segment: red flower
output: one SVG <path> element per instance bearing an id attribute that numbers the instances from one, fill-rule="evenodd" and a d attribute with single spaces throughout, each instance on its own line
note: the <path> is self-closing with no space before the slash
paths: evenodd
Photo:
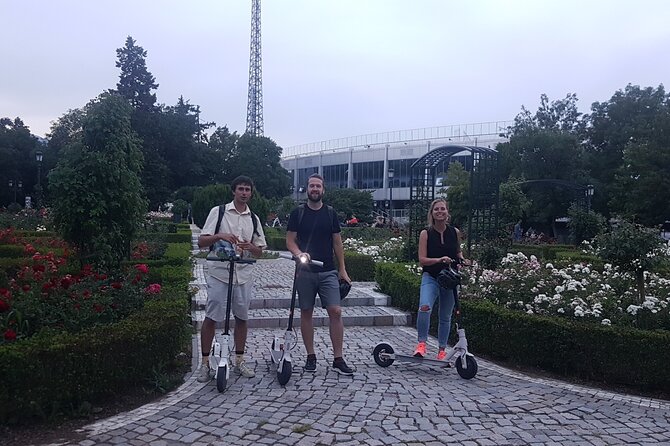
<path id="1" fill-rule="evenodd" d="M 61 279 L 60 284 L 64 289 L 68 289 L 69 287 L 72 283 L 71 276 L 69 275 L 67 275 Z"/>
<path id="2" fill-rule="evenodd" d="M 161 285 L 157 283 L 153 283 L 155 284 L 150 284 L 149 286 L 145 288 L 145 292 L 149 294 L 156 294 L 160 293 L 161 289 Z"/>
<path id="3" fill-rule="evenodd" d="M 4 334 L 4 339 L 7 341 L 12 341 L 16 340 L 17 335 L 15 331 L 12 329 L 7 329 Z"/>
<path id="4" fill-rule="evenodd" d="M 135 267 L 139 272 L 144 274 L 148 274 L 149 270 L 148 271 L 148 266 L 145 264 L 139 264 L 135 265 Z"/>
<path id="5" fill-rule="evenodd" d="M 103 312 L 104 309 L 102 305 L 98 303 L 97 303 L 93 305 L 93 308 L 96 313 L 100 313 Z"/>
<path id="6" fill-rule="evenodd" d="M 73 305 L 74 309 L 79 310 L 81 306 L 79 303 L 76 303 Z"/>
<path id="7" fill-rule="evenodd" d="M 84 290 L 83 293 L 83 298 L 86 299 L 90 298 L 92 294 L 90 290 Z"/>
<path id="8" fill-rule="evenodd" d="M 45 266 L 42 264 L 37 264 L 32 266 L 33 270 L 33 271 L 38 272 L 44 272 L 45 270 Z"/>
<path id="9" fill-rule="evenodd" d="M 122 288 L 122 283 L 118 282 L 113 282 L 111 285 L 111 287 L 115 289 L 119 289 Z"/>
<path id="10" fill-rule="evenodd" d="M 9 311 L 10 307 L 9 303 L 3 299 L 0 299 L 0 312 L 4 312 Z"/>
<path id="11" fill-rule="evenodd" d="M 4 288 L 0 288 L 0 296 L 6 298 L 6 299 L 10 299 L 11 297 L 11 293 L 8 289 Z"/>
<path id="12" fill-rule="evenodd" d="M 22 287 L 23 291 L 26 292 L 30 291 L 31 287 L 29 284 L 24 284 Z"/>

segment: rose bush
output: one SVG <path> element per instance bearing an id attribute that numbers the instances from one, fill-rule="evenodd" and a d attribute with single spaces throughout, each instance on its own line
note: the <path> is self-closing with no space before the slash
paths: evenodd
<path id="1" fill-rule="evenodd" d="M 0 333 L 4 333 L 0 343 L 11 342 L 21 338 L 28 337 L 46 327 L 66 330 L 70 332 L 77 332 L 96 324 L 114 322 L 124 318 L 144 305 L 145 299 L 160 293 L 160 285 L 156 284 L 146 285 L 149 268 L 144 264 L 138 264 L 124 273 L 107 274 L 96 271 L 90 265 L 86 265 L 75 274 L 67 273 L 68 254 L 59 257 L 51 252 L 42 255 L 32 244 L 25 244 L 26 263 L 10 281 L 8 288 L 0 288 Z"/>
<path id="2" fill-rule="evenodd" d="M 527 257 L 522 253 L 505 255 L 501 263 L 501 267 L 495 270 L 485 269 L 476 264 L 471 268 L 462 270 L 467 279 L 463 292 L 466 297 L 487 299 L 499 305 L 528 313 L 586 320 L 605 325 L 617 324 L 645 329 L 661 329 L 670 330 L 670 279 L 646 271 L 644 277 L 647 293 L 642 304 L 638 303 L 635 274 L 606 263 L 600 271 L 588 263 L 565 264 L 561 266 L 550 263 L 543 264 L 534 256 Z"/>

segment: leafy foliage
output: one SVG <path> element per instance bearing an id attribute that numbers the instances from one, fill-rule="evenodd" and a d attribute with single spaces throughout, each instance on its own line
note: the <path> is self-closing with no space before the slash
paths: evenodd
<path id="1" fill-rule="evenodd" d="M 371 222 L 371 215 L 373 207 L 373 201 L 371 192 L 366 190 L 346 189 L 327 189 L 324 196 L 324 202 L 334 208 L 338 215 L 340 221 L 347 219 L 354 215 L 361 221 L 367 222 Z"/>
<path id="2" fill-rule="evenodd" d="M 470 175 L 465 169 L 461 163 L 457 162 L 451 162 L 448 167 L 446 179 L 447 188 L 446 192 L 449 209 L 449 213 L 451 217 L 451 224 L 457 227 L 462 228 L 467 227 L 469 217 L 470 207 L 469 197 Z"/>
<path id="3" fill-rule="evenodd" d="M 113 267 L 129 254 L 130 242 L 144 216 L 146 207 L 139 178 L 143 157 L 139 149 L 139 143 L 130 126 L 131 108 L 122 97 L 111 93 L 103 93 L 100 97 L 87 105 L 81 136 L 64 148 L 64 156 L 49 176 L 53 198 L 53 211 L 54 223 L 66 240 L 78 248 L 80 258 L 88 263 Z"/>
<path id="4" fill-rule="evenodd" d="M 579 244 L 583 241 L 592 239 L 604 231 L 606 227 L 606 221 L 603 216 L 593 211 L 587 211 L 581 206 L 574 204 L 568 209 L 568 214 L 570 218 L 568 225 L 571 237 L 575 244 Z"/>
<path id="5" fill-rule="evenodd" d="M 664 241 L 659 237 L 656 231 L 630 222 L 622 219 L 609 231 L 596 237 L 594 241 L 597 255 L 604 260 L 609 262 L 625 271 L 631 272 L 636 275 L 640 302 L 644 301 L 644 272 L 651 270 L 662 261 L 662 256 L 665 251 Z"/>

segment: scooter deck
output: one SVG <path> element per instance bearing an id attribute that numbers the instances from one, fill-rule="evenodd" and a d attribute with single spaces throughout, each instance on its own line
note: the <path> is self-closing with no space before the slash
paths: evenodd
<path id="1" fill-rule="evenodd" d="M 425 357 L 421 357 L 417 356 L 394 353 L 395 354 L 389 355 L 397 360 L 416 363 L 429 363 L 435 365 L 437 365 L 448 368 L 452 366 L 450 362 L 443 360 L 434 359 Z"/>

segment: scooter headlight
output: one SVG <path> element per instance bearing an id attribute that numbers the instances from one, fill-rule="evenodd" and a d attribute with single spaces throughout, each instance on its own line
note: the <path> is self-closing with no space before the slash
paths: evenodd
<path id="1" fill-rule="evenodd" d="M 298 256 L 299 261 L 304 264 L 308 263 L 308 256 L 304 254 L 302 254 Z"/>

